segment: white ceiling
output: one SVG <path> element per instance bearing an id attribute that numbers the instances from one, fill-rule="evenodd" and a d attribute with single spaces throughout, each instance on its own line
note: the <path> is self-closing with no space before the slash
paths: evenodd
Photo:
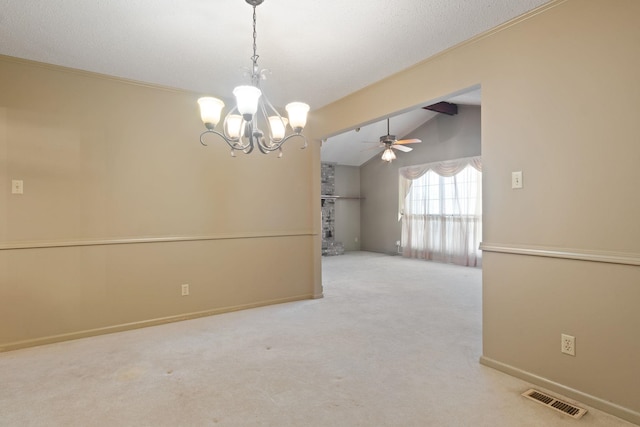
<path id="1" fill-rule="evenodd" d="M 0 54 L 85 70 L 227 98 L 236 85 L 246 82 L 241 69 L 251 64 L 252 46 L 252 7 L 243 0 L 0 0 Z M 262 88 L 274 105 L 283 105 L 292 100 L 307 102 L 314 109 L 324 106 L 541 5 L 549 0 L 266 0 L 257 9 L 257 45 L 260 66 L 271 70 L 272 74 Z"/>

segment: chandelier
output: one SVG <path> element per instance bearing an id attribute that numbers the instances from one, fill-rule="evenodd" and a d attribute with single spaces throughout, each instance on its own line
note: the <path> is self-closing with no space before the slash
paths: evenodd
<path id="1" fill-rule="evenodd" d="M 279 151 L 278 157 L 282 157 L 282 147 L 285 142 L 294 137 L 301 137 L 304 141 L 303 150 L 307 145 L 306 137 L 302 133 L 306 123 L 309 105 L 301 102 L 293 102 L 286 105 L 287 118 L 281 116 L 265 96 L 260 88 L 260 81 L 266 79 L 267 69 L 260 69 L 258 65 L 256 21 L 256 7 L 265 0 L 244 0 L 253 7 L 253 47 L 252 66 L 249 72 L 251 80 L 251 85 L 238 86 L 233 91 L 236 101 L 236 106 L 230 110 L 224 119 L 221 132 L 214 129 L 220 120 L 224 102 L 219 99 L 211 97 L 203 97 L 198 100 L 202 120 L 207 130 L 200 135 L 200 141 L 202 145 L 207 146 L 203 139 L 207 134 L 212 133 L 222 138 L 231 147 L 231 155 L 235 157 L 235 151 L 241 151 L 247 154 L 251 153 L 256 146 L 263 155 L 273 151 Z M 287 127 L 291 127 L 292 133 L 286 135 Z"/>

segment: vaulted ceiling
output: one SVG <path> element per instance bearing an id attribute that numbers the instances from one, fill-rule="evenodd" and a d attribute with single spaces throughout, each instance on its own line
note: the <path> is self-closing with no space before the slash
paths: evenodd
<path id="1" fill-rule="evenodd" d="M 378 142 L 380 137 L 387 134 L 387 122 L 384 118 L 343 133 L 326 138 L 323 142 L 321 152 L 322 161 L 349 166 L 361 166 L 373 157 L 379 157 L 383 150 Z M 424 108 L 414 110 L 391 116 L 389 120 L 389 132 L 401 139 L 441 113 L 430 111 Z M 481 106 L 481 88 L 472 88 L 472 89 L 450 97 L 446 100 L 456 106 L 466 105 Z"/>

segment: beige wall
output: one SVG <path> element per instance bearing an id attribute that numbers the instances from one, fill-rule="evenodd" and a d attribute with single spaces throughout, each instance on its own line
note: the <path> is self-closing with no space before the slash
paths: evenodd
<path id="1" fill-rule="evenodd" d="M 345 251 L 356 251 L 360 250 L 360 237 L 361 233 L 360 229 L 361 201 L 357 199 L 360 195 L 360 168 L 354 166 L 336 165 L 335 170 L 335 194 L 344 197 L 352 197 L 350 198 L 337 199 L 335 203 L 335 240 L 343 243 Z"/>
<path id="2" fill-rule="evenodd" d="M 450 116 L 439 114 L 403 138 L 420 138 L 422 143 L 412 145 L 413 151 L 409 153 L 396 152 L 397 159 L 389 163 L 382 161 L 378 155 L 366 163 L 361 167 L 362 191 L 363 195 L 361 221 L 363 250 L 392 254 L 397 254 L 397 241 L 401 239 L 401 224 L 398 220 L 399 167 L 467 157 L 477 156 L 481 155 L 481 107 L 460 105 L 458 115 Z"/>
<path id="3" fill-rule="evenodd" d="M 0 57 L 0 298 L 0 350 L 199 315 L 320 295 L 318 224 L 319 220 L 319 185 L 313 171 L 319 171 L 319 145 L 312 143 L 308 150 L 300 150 L 301 141 L 290 141 L 282 159 L 256 153 L 231 159 L 227 145 L 213 137 L 206 149 L 197 140 L 203 127 L 198 116 L 195 94 L 136 84 L 95 75 Z M 24 180 L 24 195 L 11 195 L 11 179 Z M 191 296 L 180 297 L 180 284 L 191 285 Z"/>
<path id="4" fill-rule="evenodd" d="M 316 133 L 326 135 L 443 97 L 452 92 L 478 84 L 482 86 L 482 130 L 484 233 L 485 254 L 483 274 L 483 362 L 640 423 L 640 402 L 637 391 L 640 368 L 639 311 L 640 291 L 640 198 L 635 196 L 640 178 L 640 155 L 638 110 L 640 92 L 636 70 L 640 69 L 640 28 L 637 24 L 640 2 L 633 0 L 572 0 L 555 2 L 524 19 L 451 50 L 322 109 L 315 114 Z M 560 354 L 560 333 L 576 335 L 577 357 Z M 511 171 L 524 171 L 524 189 L 510 189 Z"/>
<path id="5" fill-rule="evenodd" d="M 319 241 L 319 146 L 313 142 L 308 150 L 287 149 L 284 159 L 254 155 L 231 160 L 220 142 L 206 150 L 198 145 L 199 122 L 192 95 L 1 59 L 0 72 L 0 348 L 5 349 L 83 333 L 199 313 L 321 295 Z M 637 381 L 640 376 L 640 340 L 636 340 L 640 323 L 640 226 L 640 199 L 634 197 L 640 177 L 637 110 L 640 100 L 637 72 L 640 67 L 640 1 L 570 0 L 553 2 L 551 7 L 407 70 L 314 113 L 309 132 L 317 138 L 441 98 L 458 90 L 479 84 L 483 85 L 482 148 L 484 167 L 485 244 L 492 250 L 484 253 L 484 363 L 524 377 L 640 423 Z M 577 357 L 559 354 L 559 335 L 563 332 L 577 336 Z M 510 190 L 510 172 L 524 171 L 524 189 Z M 12 196 L 9 188 L 10 179 L 24 179 L 25 195 Z M 122 243 L 137 239 L 185 237 L 185 242 Z M 112 239 L 124 239 L 115 245 L 52 247 L 38 246 L 108 242 Z M 179 297 L 179 285 L 187 280 L 193 288 L 191 297 Z"/>

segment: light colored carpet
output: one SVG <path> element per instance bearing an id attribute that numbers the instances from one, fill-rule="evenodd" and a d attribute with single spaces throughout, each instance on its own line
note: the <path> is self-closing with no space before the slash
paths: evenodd
<path id="1" fill-rule="evenodd" d="M 593 409 L 579 422 L 519 396 L 530 384 L 478 364 L 481 353 L 481 270 L 362 252 L 323 259 L 325 298 L 277 305 L 0 354 L 0 426 L 446 426 L 633 426 L 625 421 Z"/>

